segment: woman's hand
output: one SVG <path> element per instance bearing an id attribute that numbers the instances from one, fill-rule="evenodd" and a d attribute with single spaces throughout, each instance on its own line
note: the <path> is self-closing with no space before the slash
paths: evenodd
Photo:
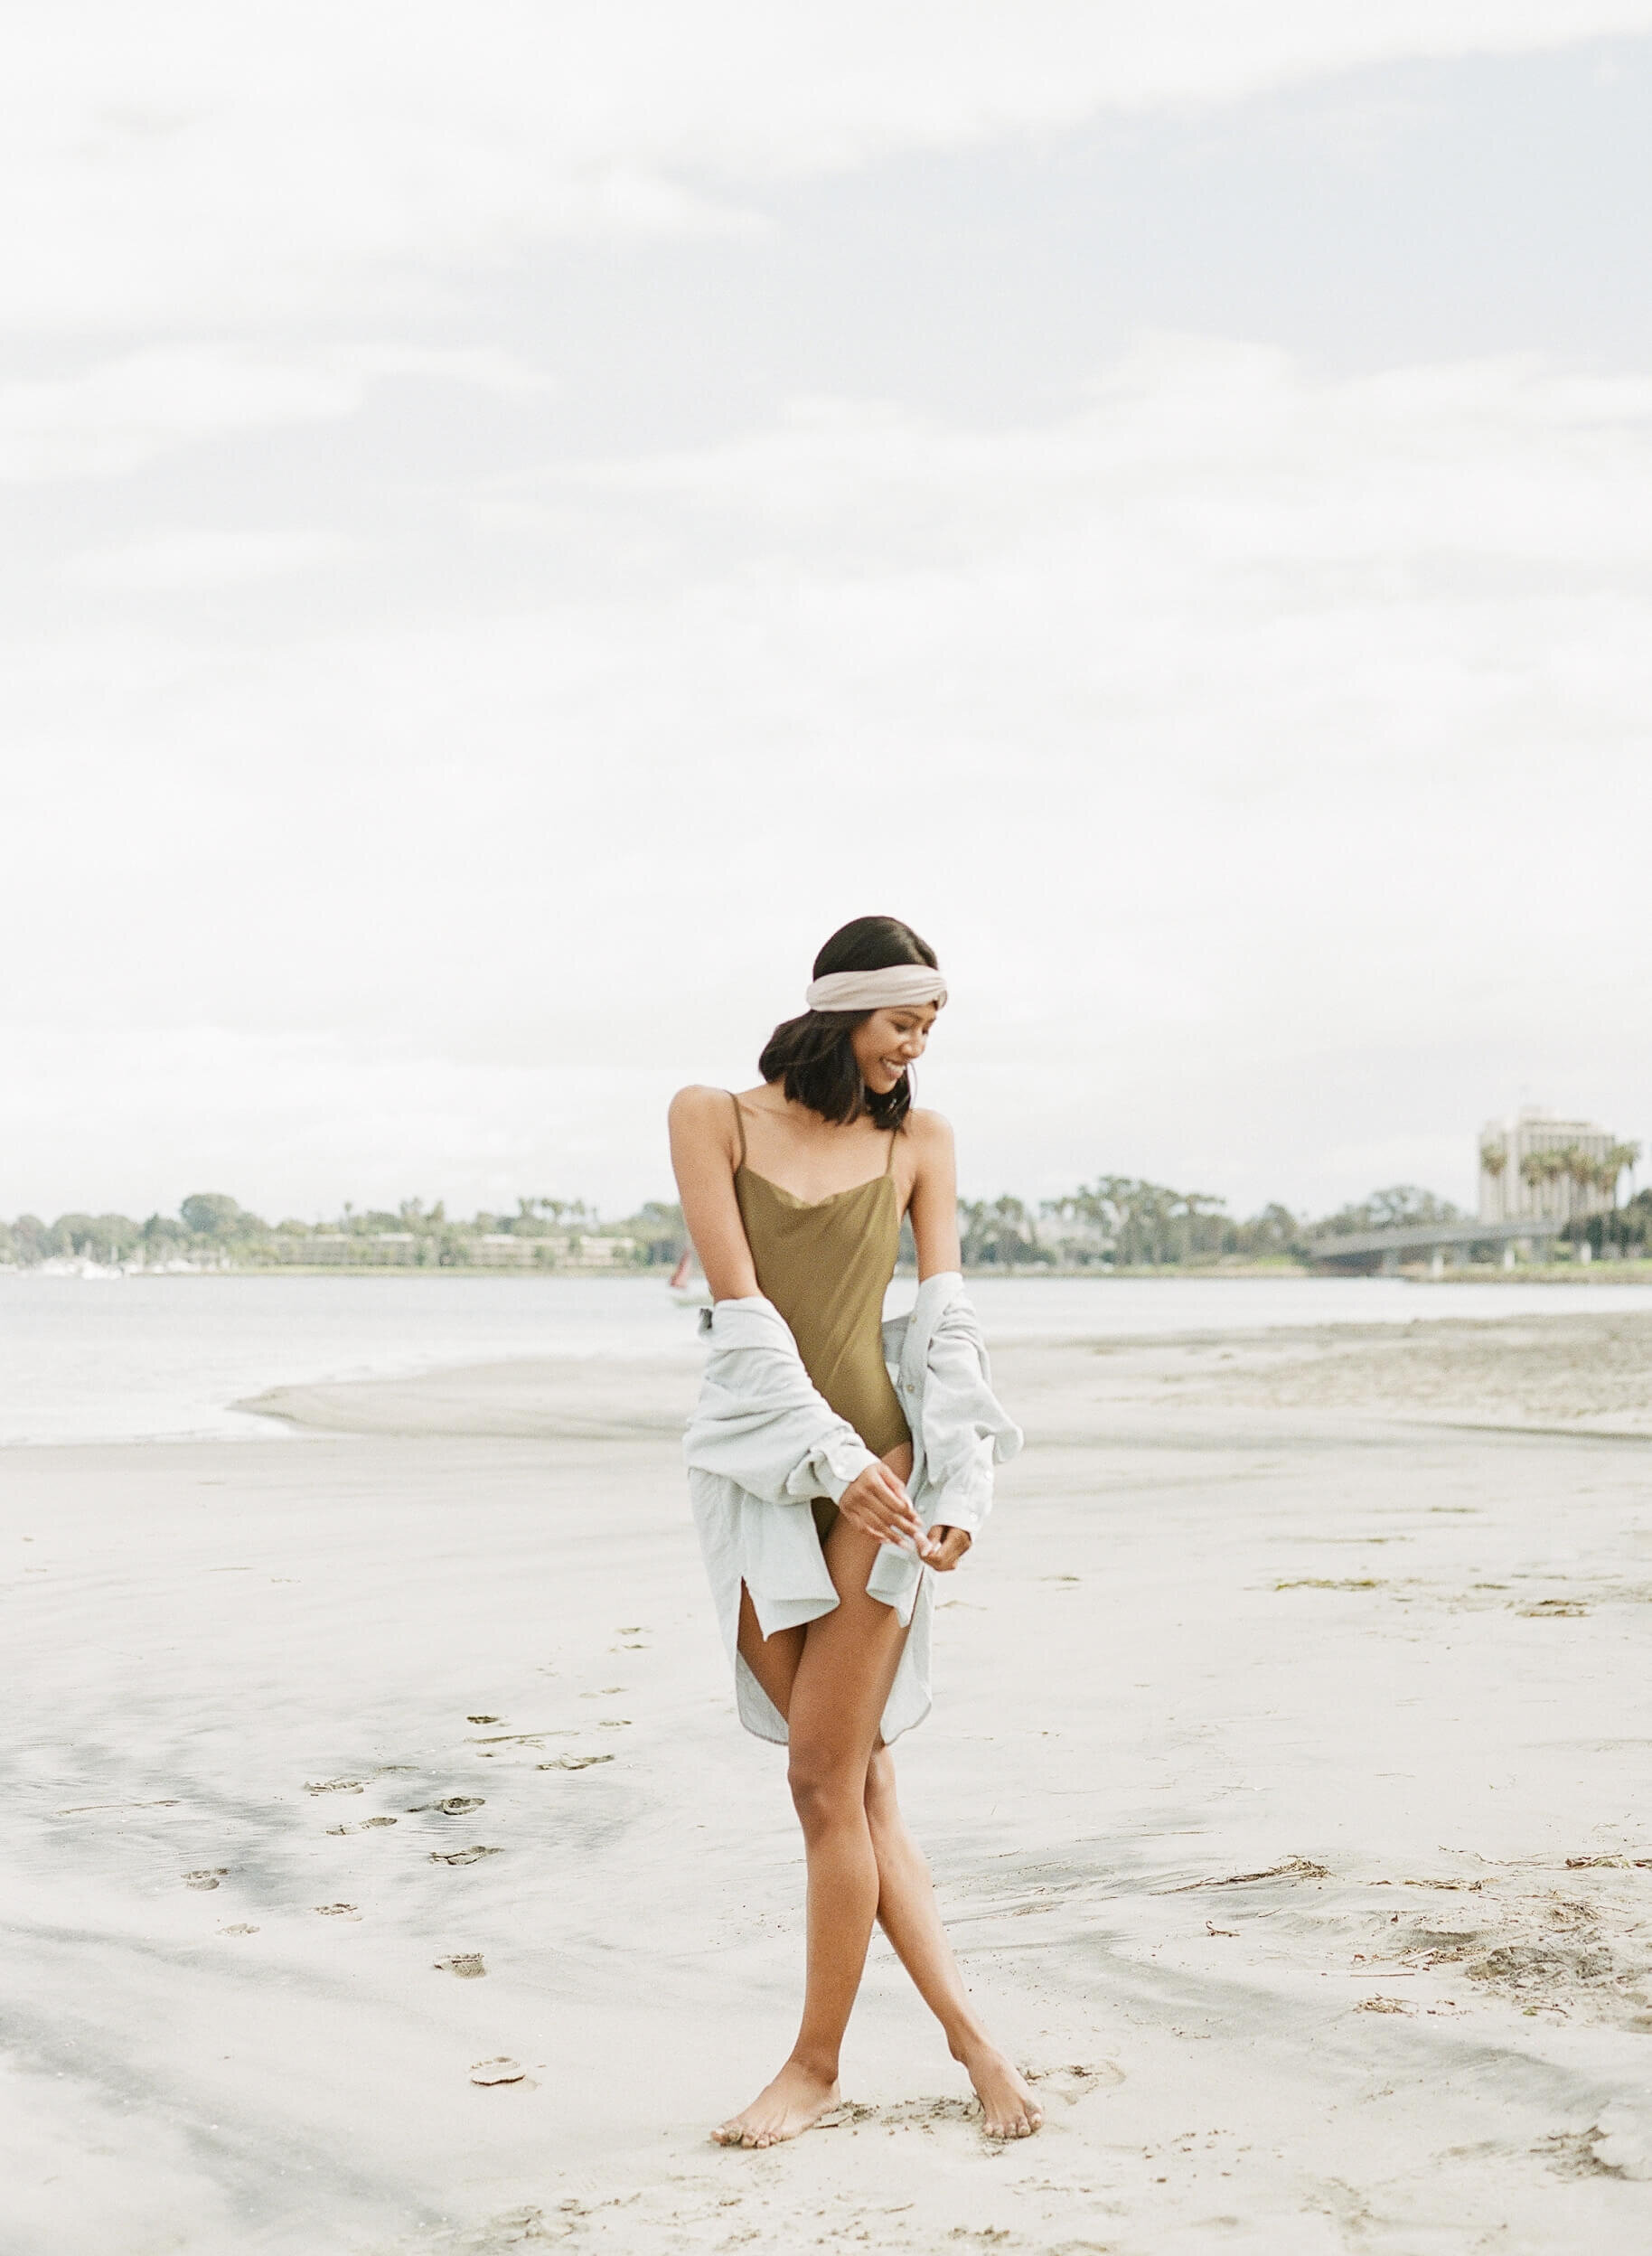
<path id="1" fill-rule="evenodd" d="M 920 1556 L 928 1557 L 929 1543 L 902 1480 L 887 1462 L 879 1459 L 868 1465 L 842 1492 L 837 1508 L 849 1524 L 881 1541 L 916 1550 Z"/>
<path id="2" fill-rule="evenodd" d="M 925 1555 L 927 1564 L 937 1573 L 951 1572 L 972 1546 L 972 1537 L 965 1529 L 938 1525 L 928 1531 L 927 1541 L 930 1546 Z"/>

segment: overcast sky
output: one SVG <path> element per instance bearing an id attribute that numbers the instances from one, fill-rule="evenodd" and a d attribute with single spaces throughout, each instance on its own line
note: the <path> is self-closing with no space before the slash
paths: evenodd
<path id="1" fill-rule="evenodd" d="M 905 915 L 935 944 L 953 985 L 922 1087 L 957 1123 L 965 1189 L 1047 1196 L 1104 1170 L 1316 1211 L 1403 1178 L 1469 1201 L 1480 1120 L 1532 1101 L 1652 1141 L 1647 1027 L 1652 860 L 1652 0 L 1158 0 L 626 4 L 54 5 L 24 8 L 0 97 L 0 474 L 8 511 L 0 667 L 0 1211 L 164 1208 L 213 1188 L 274 1216 L 438 1195 L 463 1208 L 583 1194 L 611 1213 L 669 1190 L 662 1109 L 683 1079 L 744 1086 L 828 931 L 867 909 Z"/>

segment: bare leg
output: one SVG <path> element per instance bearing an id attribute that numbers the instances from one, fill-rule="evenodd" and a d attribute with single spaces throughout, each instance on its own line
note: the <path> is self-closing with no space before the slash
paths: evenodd
<path id="1" fill-rule="evenodd" d="M 804 1837 L 808 1866 L 806 1995 L 800 2033 L 780 2073 L 747 2109 L 713 2132 L 718 2142 L 764 2148 L 807 2129 L 837 2102 L 840 2046 L 862 1974 L 881 1886 L 866 1804 L 868 1769 L 906 1635 L 893 1611 L 867 1594 L 865 1584 L 878 1547 L 876 1540 L 839 1519 L 828 1537 L 824 1555 L 840 1601 L 835 1610 L 807 1625 L 786 1707 L 790 1748 L 789 1781 Z M 770 1657 L 766 1673 L 779 1681 L 778 1655 Z"/>
<path id="2" fill-rule="evenodd" d="M 992 2044 L 972 2008 L 937 1908 L 926 1860 L 906 1828 L 898 1803 L 892 1755 L 880 1744 L 872 1753 L 866 1781 L 865 1802 L 879 1881 L 878 1919 L 923 1998 L 940 2021 L 953 2057 L 966 2068 L 981 2102 L 985 2133 L 991 2138 L 1025 2138 L 1040 2128 L 1043 2114 L 1027 2084 L 1002 2053 Z"/>
<path id="3" fill-rule="evenodd" d="M 784 1717 L 789 1712 L 792 1688 L 803 1650 L 805 1631 L 803 1627 L 780 1630 L 765 1640 L 749 1592 L 742 1584 L 737 1639 L 739 1651 L 762 1688 Z"/>

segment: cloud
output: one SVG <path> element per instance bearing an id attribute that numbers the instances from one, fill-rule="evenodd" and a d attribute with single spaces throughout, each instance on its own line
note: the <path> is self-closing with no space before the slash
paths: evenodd
<path id="1" fill-rule="evenodd" d="M 361 544 L 326 530 L 223 531 L 186 527 L 160 531 L 139 540 L 77 555 L 64 566 L 61 578 L 74 585 L 95 589 L 160 594 L 205 590 L 242 582 L 315 570 L 354 559 L 361 553 Z"/>
<path id="2" fill-rule="evenodd" d="M 13 970 L 13 1059 L 34 1055 L 31 1026 L 72 1021 L 89 1064 L 58 1100 L 93 1104 L 103 1034 L 239 1029 L 245 1118 L 294 1039 L 333 1042 L 360 1065 L 362 1104 L 389 1060 L 438 1059 L 450 1092 L 474 1076 L 479 1118 L 502 1072 L 744 1079 L 824 932 L 869 906 L 906 915 L 941 945 L 954 990 L 925 1091 L 968 1118 L 967 1181 L 1050 1191 L 1106 1163 L 1256 1198 L 1358 1194 L 1350 1155 L 1433 1146 L 1528 1090 L 1643 1133 L 1622 994 L 1647 966 L 1644 841 L 1652 808 L 1652 385 L 1507 360 L 1329 381 L 1272 351 L 1160 337 L 1106 371 L 1085 410 L 1054 426 L 993 431 L 821 402 L 735 443 L 478 487 L 475 507 L 514 512 L 508 590 L 451 588 L 435 616 L 373 606 L 254 649 L 198 638 L 184 606 L 151 642 L 86 634 L 12 650 L 12 741 L 33 754 L 5 808 L 10 861 L 0 944 Z M 611 1205 L 661 1187 L 656 1114 L 605 1103 L 566 1142 L 584 1188 Z M 467 1195 L 461 1163 L 408 1129 L 400 1188 Z M 348 1094 L 314 1111 L 316 1197 L 335 1180 L 319 1156 Z"/>
<path id="3" fill-rule="evenodd" d="M 449 381 L 508 395 L 542 387 L 544 381 L 497 349 L 353 345 L 259 351 L 218 340 L 152 346 L 98 360 L 70 374 L 0 382 L 0 481 L 18 482 L 126 474 L 181 444 L 352 416 L 375 383 L 399 376 Z"/>
<path id="4" fill-rule="evenodd" d="M 277 11 L 239 0 L 170 0 L 140 13 L 109 0 L 64 0 L 18 28 L 0 101 L 0 300 L 14 328 L 54 330 L 349 318 L 438 302 L 455 277 L 548 239 L 615 240 L 754 227 L 754 185 L 858 164 L 891 151 L 946 148 L 1075 125 L 1100 112 L 1230 102 L 1260 89 L 1403 56 L 1516 52 L 1652 29 L 1652 0 L 1163 0 L 1152 9 L 1103 0 L 932 0 L 893 9 L 864 0 L 476 0 L 461 14 L 428 0 L 334 7 L 297 0 Z"/>

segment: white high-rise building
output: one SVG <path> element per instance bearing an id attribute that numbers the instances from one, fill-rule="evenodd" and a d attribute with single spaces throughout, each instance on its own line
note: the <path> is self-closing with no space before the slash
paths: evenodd
<path id="1" fill-rule="evenodd" d="M 1508 1119 L 1488 1121 L 1480 1131 L 1478 1219 L 1488 1222 L 1510 1221 L 1530 1217 L 1569 1221 L 1607 1211 L 1615 1204 L 1617 1171 L 1608 1172 L 1618 1139 L 1597 1123 L 1564 1118 L 1538 1108 L 1525 1107 Z"/>

